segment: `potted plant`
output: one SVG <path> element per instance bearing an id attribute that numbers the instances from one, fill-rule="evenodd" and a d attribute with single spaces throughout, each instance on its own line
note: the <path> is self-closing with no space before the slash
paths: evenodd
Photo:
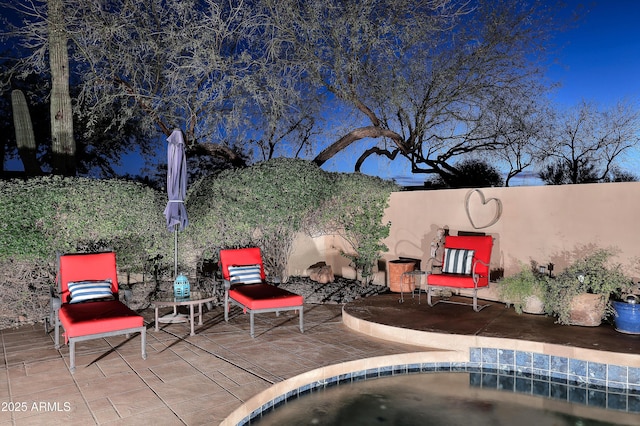
<path id="1" fill-rule="evenodd" d="M 640 334 L 640 287 L 631 283 L 627 287 L 619 288 L 612 301 L 613 315 L 615 329 L 620 332 L 630 334 Z"/>
<path id="2" fill-rule="evenodd" d="M 610 297 L 617 289 L 625 287 L 629 282 L 619 264 L 611 265 L 609 260 L 613 253 L 606 249 L 598 249 L 592 253 L 582 258 L 578 259 L 570 265 L 551 282 L 546 294 L 545 303 L 547 312 L 558 317 L 558 323 L 564 324 L 588 326 L 598 326 L 610 310 Z"/>
<path id="3" fill-rule="evenodd" d="M 517 274 L 506 277 L 498 281 L 498 292 L 502 300 L 508 305 L 513 305 L 517 313 L 543 314 L 545 312 L 544 305 L 544 300 L 548 285 L 548 276 L 540 272 L 536 261 L 531 261 L 531 265 L 527 266 L 521 263 L 521 269 Z"/>

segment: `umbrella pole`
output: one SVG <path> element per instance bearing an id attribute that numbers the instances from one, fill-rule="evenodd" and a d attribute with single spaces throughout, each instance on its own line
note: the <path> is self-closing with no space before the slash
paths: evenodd
<path id="1" fill-rule="evenodd" d="M 177 269 L 178 267 L 178 224 L 177 224 L 175 225 L 174 226 L 174 280 L 178 275 Z"/>

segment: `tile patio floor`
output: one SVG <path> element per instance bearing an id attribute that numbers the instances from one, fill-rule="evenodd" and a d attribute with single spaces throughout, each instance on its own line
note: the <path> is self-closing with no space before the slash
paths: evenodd
<path id="1" fill-rule="evenodd" d="M 256 338 L 249 337 L 249 318 L 236 309 L 229 322 L 225 324 L 221 306 L 205 314 L 204 325 L 196 327 L 197 336 L 190 336 L 187 324 L 162 324 L 159 333 L 153 330 L 153 309 L 143 311 L 148 327 L 147 360 L 141 360 L 139 335 L 127 340 L 122 336 L 77 343 L 76 374 L 71 375 L 68 370 L 68 349 L 54 350 L 53 333 L 45 334 L 42 325 L 0 330 L 2 357 L 0 361 L 0 426 L 53 424 L 78 425 L 181 425 L 218 424 L 251 397 L 279 382 L 317 368 L 371 357 L 429 351 L 439 349 L 390 342 L 353 331 L 342 323 L 342 305 L 306 305 L 304 315 L 305 333 L 300 333 L 296 314 L 292 312 L 256 315 Z M 345 307 L 351 314 L 372 322 L 410 329 L 434 331 L 445 334 L 480 334 L 517 339 L 550 340 L 566 346 L 585 346 L 594 349 L 632 354 L 640 354 L 640 337 L 620 334 L 607 325 L 593 329 L 556 326 L 550 318 L 532 316 L 520 317 L 517 327 L 510 312 L 498 303 L 476 314 L 470 309 L 430 308 L 409 298 L 401 305 L 396 294 L 389 294 L 360 300 Z"/>

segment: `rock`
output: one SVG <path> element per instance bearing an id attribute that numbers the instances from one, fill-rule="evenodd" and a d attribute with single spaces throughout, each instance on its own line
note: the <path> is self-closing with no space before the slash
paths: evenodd
<path id="1" fill-rule="evenodd" d="M 303 296 L 306 303 L 325 304 L 340 304 L 347 303 L 359 298 L 373 296 L 377 294 L 382 294 L 387 292 L 388 286 L 369 285 L 363 286 L 359 281 L 347 279 L 336 275 L 334 282 L 323 284 L 313 281 L 308 277 L 292 276 L 287 283 L 280 285 L 284 288 L 292 292 Z"/>
<path id="2" fill-rule="evenodd" d="M 324 262 L 319 262 L 308 267 L 310 279 L 319 283 L 324 284 L 335 281 L 335 278 L 331 267 Z"/>

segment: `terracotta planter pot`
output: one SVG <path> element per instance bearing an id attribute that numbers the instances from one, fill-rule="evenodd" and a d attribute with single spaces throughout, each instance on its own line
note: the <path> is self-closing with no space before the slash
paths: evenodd
<path id="1" fill-rule="evenodd" d="M 401 290 L 405 292 L 410 292 L 414 290 L 414 280 L 410 277 L 405 277 L 403 289 L 401 289 L 402 273 L 412 271 L 415 269 L 415 261 L 409 260 L 393 260 L 388 262 L 389 282 L 389 289 L 393 292 L 401 292 Z"/>
<path id="2" fill-rule="evenodd" d="M 573 325 L 588 326 L 596 326 L 600 325 L 605 310 L 606 304 L 605 298 L 601 295 L 597 294 L 580 294 L 573 298 L 570 305 L 570 319 L 569 324 Z"/>

